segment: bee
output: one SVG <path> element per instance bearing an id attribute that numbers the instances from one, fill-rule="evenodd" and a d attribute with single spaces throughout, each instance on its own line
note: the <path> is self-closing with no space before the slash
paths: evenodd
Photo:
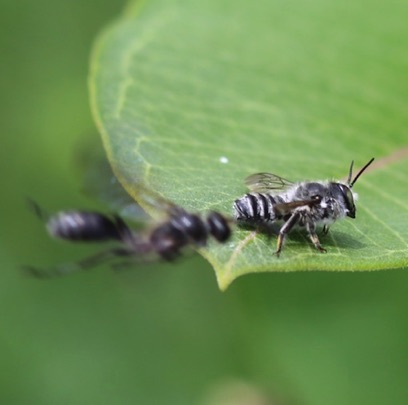
<path id="1" fill-rule="evenodd" d="M 182 254 L 183 249 L 189 246 L 198 247 L 204 247 L 211 238 L 221 243 L 227 242 L 231 234 L 230 220 L 220 213 L 213 211 L 204 216 L 190 212 L 179 206 L 163 200 L 161 204 L 166 210 L 167 218 L 162 222 L 138 231 L 131 228 L 121 216 L 115 214 L 110 216 L 99 212 L 74 210 L 70 211 L 62 211 L 50 216 L 34 202 L 30 202 L 32 208 L 38 217 L 45 221 L 48 233 L 55 238 L 73 242 L 103 242 L 112 241 L 116 242 L 117 246 L 106 249 L 75 263 L 66 263 L 47 270 L 26 266 L 25 271 L 36 277 L 50 277 L 87 269 L 116 258 L 122 258 L 137 262 L 149 261 L 153 258 L 172 262 Z"/>
<path id="2" fill-rule="evenodd" d="M 336 221 L 345 217 L 355 218 L 356 214 L 355 200 L 357 196 L 352 190 L 353 186 L 361 175 L 370 165 L 374 161 L 373 157 L 353 178 L 353 160 L 350 166 L 348 177 L 346 182 L 325 181 L 303 182 L 294 183 L 272 173 L 257 173 L 246 178 L 245 182 L 251 192 L 234 201 L 233 205 L 234 217 L 238 224 L 253 226 L 263 226 L 279 222 L 283 222 L 278 234 L 276 254 L 279 258 L 287 234 L 296 226 L 305 227 L 311 241 L 317 250 L 324 253 L 326 249 L 321 245 L 315 227 L 323 225 L 323 234 L 327 234 L 331 225 Z"/>

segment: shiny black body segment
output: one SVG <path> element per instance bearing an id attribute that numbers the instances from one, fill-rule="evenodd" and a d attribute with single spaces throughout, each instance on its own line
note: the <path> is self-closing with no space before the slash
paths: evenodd
<path id="1" fill-rule="evenodd" d="M 96 212 L 76 211 L 62 211 L 51 217 L 46 224 L 47 229 L 50 235 L 54 237 L 74 241 L 97 241 L 118 240 L 122 239 L 121 230 L 124 227 L 120 218 L 115 217 L 112 219 L 105 215 Z"/>

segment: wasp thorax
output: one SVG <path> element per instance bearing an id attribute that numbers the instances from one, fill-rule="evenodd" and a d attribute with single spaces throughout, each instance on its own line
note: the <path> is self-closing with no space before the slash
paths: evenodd
<path id="1" fill-rule="evenodd" d="M 173 218 L 171 222 L 172 225 L 179 230 L 180 230 L 193 242 L 197 244 L 205 244 L 208 236 L 207 229 L 205 224 L 201 218 L 197 215 L 185 212 L 180 215 Z"/>

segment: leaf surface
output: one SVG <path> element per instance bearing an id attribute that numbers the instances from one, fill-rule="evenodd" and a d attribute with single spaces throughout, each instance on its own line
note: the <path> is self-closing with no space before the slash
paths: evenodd
<path id="1" fill-rule="evenodd" d="M 280 259 L 274 257 L 276 239 L 251 230 L 237 229 L 231 241 L 224 245 L 212 244 L 201 252 L 214 266 L 220 287 L 224 289 L 238 276 L 251 272 L 317 270 L 349 271 L 399 268 L 408 266 L 408 158 L 407 139 L 408 59 L 405 45 L 408 40 L 407 3 L 363 0 L 354 4 L 323 1 L 261 1 L 254 3 L 241 0 L 173 1 L 149 0 L 129 4 L 125 13 L 100 36 L 93 51 L 90 84 L 93 111 L 110 161 L 116 175 L 129 193 L 154 216 L 161 214 L 150 205 L 146 206 L 141 190 L 147 189 L 190 210 L 197 211 L 218 210 L 231 215 L 233 201 L 246 192 L 243 179 L 250 174 L 263 171 L 276 173 L 293 181 L 310 179 L 345 178 L 352 159 L 359 168 L 373 156 L 378 159 L 374 169 L 362 176 L 353 189 L 360 195 L 357 207 L 357 218 L 336 223 L 321 241 L 329 253 L 320 255 L 301 231 L 290 234 Z"/>

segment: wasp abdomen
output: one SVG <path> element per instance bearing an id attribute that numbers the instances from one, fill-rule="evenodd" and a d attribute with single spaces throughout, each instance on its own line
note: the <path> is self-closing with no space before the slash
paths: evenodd
<path id="1" fill-rule="evenodd" d="M 249 193 L 234 202 L 234 216 L 237 221 L 248 222 L 255 222 L 274 221 L 283 217 L 275 210 L 274 206 L 285 202 L 283 198 L 279 196 L 275 196 L 267 193 Z"/>
<path id="2" fill-rule="evenodd" d="M 224 242 L 229 239 L 231 234 L 231 230 L 227 219 L 217 212 L 210 212 L 207 218 L 207 221 L 211 235 L 219 242 Z"/>
<path id="3" fill-rule="evenodd" d="M 52 236 L 73 241 L 100 241 L 112 239 L 120 240 L 121 236 L 116 223 L 106 216 L 98 213 L 75 211 L 68 211 L 66 212 L 61 212 L 50 218 L 47 223 L 47 230 Z"/>

